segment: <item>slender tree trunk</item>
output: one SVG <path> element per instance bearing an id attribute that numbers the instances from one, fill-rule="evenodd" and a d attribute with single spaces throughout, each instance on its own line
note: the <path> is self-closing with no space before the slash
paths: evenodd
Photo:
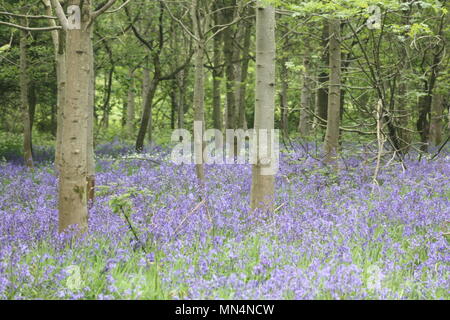
<path id="1" fill-rule="evenodd" d="M 394 112 L 395 118 L 393 118 L 394 125 L 396 126 L 397 138 L 399 147 L 401 154 L 405 154 L 408 152 L 411 141 L 411 134 L 408 130 L 411 118 L 410 113 L 410 107 L 408 104 L 408 99 L 407 95 L 408 91 L 408 77 L 404 76 L 407 74 L 409 61 L 409 46 L 405 45 L 401 50 L 400 57 L 403 61 L 400 67 L 399 73 L 397 97 L 394 101 Z M 410 25 L 411 13 L 411 6 L 408 12 L 404 13 L 402 20 L 402 25 Z M 400 1 L 407 4 L 408 0 L 407 0 Z M 367 98 L 367 93 L 365 96 Z"/>
<path id="2" fill-rule="evenodd" d="M 62 140 L 63 115 L 66 81 L 66 69 L 65 46 L 65 30 L 53 30 L 51 34 L 54 47 L 54 51 L 56 66 L 57 94 L 57 123 L 56 132 L 55 155 L 55 166 L 56 170 L 60 171 L 61 160 Z M 49 16 L 53 16 L 53 12 L 50 0 L 44 0 L 44 4 L 46 8 L 46 14 Z M 48 19 L 50 26 L 56 26 L 56 23 L 54 19 Z"/>
<path id="3" fill-rule="evenodd" d="M 426 81 L 425 86 L 426 95 L 419 98 L 419 117 L 417 121 L 417 128 L 419 132 L 421 139 L 422 144 L 420 149 L 424 152 L 428 152 L 428 145 L 430 138 L 430 117 L 432 105 L 433 92 L 438 74 L 438 68 L 439 56 L 435 55 L 431 72 L 430 78 Z"/>
<path id="4" fill-rule="evenodd" d="M 28 97 L 29 103 L 29 107 L 30 127 L 30 140 L 32 143 L 32 133 L 34 122 L 35 117 L 37 100 L 35 83 L 31 79 L 29 82 L 29 93 Z"/>
<path id="5" fill-rule="evenodd" d="M 417 121 L 417 129 L 419 132 L 422 144 L 421 149 L 422 151 L 427 152 L 428 148 L 427 144 L 429 139 L 429 133 L 430 129 L 429 120 L 429 115 L 431 108 L 431 97 L 427 96 L 419 98 L 418 106 L 419 112 L 419 117 Z"/>
<path id="6" fill-rule="evenodd" d="M 151 80 L 151 72 L 149 67 L 145 66 L 143 70 L 142 87 L 142 100 L 144 104 L 143 108 L 143 112 L 145 109 L 145 103 L 147 99 L 150 90 Z M 152 121 L 152 109 L 151 111 L 152 105 L 150 105 L 150 109 L 149 116 L 148 125 L 150 125 L 151 127 Z M 148 127 L 147 130 L 149 130 Z"/>
<path id="7" fill-rule="evenodd" d="M 149 80 L 150 76 L 149 73 L 144 70 L 144 82 L 148 81 L 145 78 L 148 76 L 149 83 L 148 90 L 145 89 L 146 85 L 144 83 L 143 95 L 144 93 L 144 102 L 143 111 L 140 128 L 137 136 L 136 145 L 136 152 L 142 152 L 144 147 L 144 142 L 147 131 L 149 124 L 152 125 L 151 112 L 152 114 L 152 105 L 154 96 L 159 83 L 159 75 L 155 74 L 152 80 Z M 148 139 L 151 140 L 152 138 L 152 127 L 149 128 Z"/>
<path id="8" fill-rule="evenodd" d="M 129 138 L 134 136 L 134 132 L 135 110 L 135 89 L 134 72 L 130 67 L 129 74 L 129 84 L 127 102 L 127 107 L 126 126 L 126 130 L 128 134 Z"/>
<path id="9" fill-rule="evenodd" d="M 204 55 L 205 45 L 203 35 L 200 31 L 201 25 L 208 25 L 199 19 L 199 15 L 198 0 L 192 0 L 191 15 L 193 22 L 194 33 L 196 37 L 195 46 L 195 69 L 194 92 L 193 103 L 194 107 L 194 154 L 197 178 L 201 181 L 205 181 L 205 176 L 203 162 L 203 133 L 205 128 L 204 119 Z M 200 124 L 197 128 L 196 123 Z"/>
<path id="10" fill-rule="evenodd" d="M 399 147 L 402 153 L 406 153 L 408 151 L 411 140 L 411 135 L 407 130 L 410 118 L 409 113 L 407 102 L 407 84 L 405 83 L 406 79 L 399 84 L 398 89 L 398 97 L 394 107 L 394 113 L 396 117 L 394 121 L 397 128 L 397 132 L 399 144 Z"/>
<path id="11" fill-rule="evenodd" d="M 176 114 L 178 109 L 178 105 L 176 81 L 174 80 L 173 79 L 170 83 L 171 90 L 170 93 L 171 103 L 171 107 L 170 124 L 171 130 L 175 130 Z"/>
<path id="12" fill-rule="evenodd" d="M 36 92 L 36 88 L 34 83 L 32 79 L 29 82 L 29 87 L 28 91 L 29 95 L 28 94 L 29 108 L 30 129 L 30 138 L 31 152 L 33 152 L 33 142 L 32 144 L 33 138 L 33 128 L 36 110 L 37 100 Z"/>
<path id="13" fill-rule="evenodd" d="M 241 75 L 239 87 L 239 98 L 237 102 L 238 104 L 239 112 L 238 123 L 238 127 L 243 129 L 247 129 L 246 110 L 246 92 L 247 86 L 248 70 L 250 58 L 249 54 L 251 42 L 251 35 L 252 27 L 251 23 L 246 23 L 245 26 L 244 38 L 242 58 Z"/>
<path id="14" fill-rule="evenodd" d="M 329 61 L 329 51 L 327 48 L 328 41 L 327 40 L 329 37 L 329 32 L 327 24 L 325 20 L 323 27 L 322 36 L 323 45 L 322 64 L 320 73 L 318 77 L 318 81 L 319 87 L 317 93 L 317 97 L 316 104 L 317 102 L 316 110 L 317 115 L 322 119 L 327 120 L 328 112 L 328 95 L 327 82 L 329 81 L 329 77 L 327 68 Z M 325 124 L 325 122 L 319 121 L 321 124 Z"/>
<path id="15" fill-rule="evenodd" d="M 433 91 L 435 87 L 436 81 L 439 75 L 439 71 L 441 56 L 443 51 L 440 46 L 436 46 L 433 55 L 432 63 L 429 78 L 424 81 L 424 90 L 426 95 L 419 98 L 419 117 L 416 125 L 420 135 L 422 144 L 420 149 L 424 152 L 428 152 L 428 148 L 430 129 L 430 116 L 432 105 Z M 443 14 L 440 21 L 439 28 L 437 34 L 438 36 L 442 36 L 443 28 L 445 24 L 446 20 Z"/>
<path id="16" fill-rule="evenodd" d="M 300 117 L 298 130 L 299 130 L 301 136 L 304 137 L 308 136 L 310 132 L 310 123 L 311 101 L 312 97 L 311 90 L 311 81 L 310 66 L 310 62 L 308 54 L 305 54 L 303 61 L 304 69 L 302 83 L 301 95 L 300 110 Z"/>
<path id="17" fill-rule="evenodd" d="M 68 29 L 66 33 L 66 85 L 62 134 L 62 154 L 59 187 L 59 231 L 63 233 L 69 226 L 78 225 L 81 232 L 87 231 L 87 210 L 88 148 L 88 135 L 90 103 L 90 92 L 92 84 L 92 75 L 91 32 L 87 25 L 90 20 L 90 1 L 84 0 L 81 12 L 81 29 Z M 69 5 L 81 5 L 81 0 L 70 0 Z"/>
<path id="18" fill-rule="evenodd" d="M 235 88 L 236 81 L 235 77 L 236 75 L 235 70 L 234 55 L 235 51 L 233 50 L 234 46 L 233 42 L 234 34 L 234 28 L 228 27 L 223 31 L 224 47 L 225 70 L 226 84 L 226 100 L 227 104 L 226 127 L 228 129 L 236 129 L 236 121 L 235 117 L 236 113 Z M 233 22 L 235 8 L 236 4 L 236 0 L 228 0 L 225 4 L 227 9 L 223 9 L 224 24 Z"/>
<path id="19" fill-rule="evenodd" d="M 103 117 L 102 121 L 104 128 L 108 128 L 109 126 L 109 118 L 111 110 L 111 106 L 110 104 L 112 87 L 113 77 L 115 69 L 115 68 L 114 64 L 110 69 L 108 73 L 107 78 L 105 75 L 105 88 L 106 92 L 105 93 L 103 107 Z M 113 63 L 113 61 L 110 62 Z"/>
<path id="20" fill-rule="evenodd" d="M 28 38 L 27 31 L 20 31 L 20 82 L 21 102 L 23 122 L 23 153 L 25 164 L 29 168 L 33 167 L 32 145 L 31 136 L 31 123 L 30 114 L 29 91 L 29 82 L 30 77 L 28 67 L 28 59 L 27 54 Z"/>
<path id="21" fill-rule="evenodd" d="M 147 140 L 149 143 L 151 145 L 153 141 L 153 99 L 156 93 L 157 85 L 155 85 L 155 80 L 151 80 L 149 90 L 147 94 L 152 96 L 152 102 L 149 106 L 149 115 L 147 133 Z"/>
<path id="22" fill-rule="evenodd" d="M 186 76 L 187 70 L 181 70 L 179 74 L 176 75 L 179 91 L 178 89 L 179 94 L 178 113 L 178 129 L 183 129 L 184 127 L 184 115 L 185 111 L 184 104 L 185 98 L 186 82 Z M 182 136 L 180 136 L 180 141 L 182 141 Z"/>
<path id="23" fill-rule="evenodd" d="M 252 167 L 251 206 L 252 209 L 260 208 L 272 211 L 274 198 L 274 174 L 267 174 L 268 164 L 263 164 L 260 152 L 259 137 L 260 129 L 272 130 L 274 126 L 275 92 L 275 22 L 275 9 L 271 6 L 265 6 L 258 0 L 256 11 L 256 81 L 255 118 L 254 127 L 258 136 L 257 142 L 258 150 L 256 163 Z"/>
<path id="24" fill-rule="evenodd" d="M 328 100 L 328 112 L 325 145 L 326 161 L 330 162 L 336 159 L 339 145 L 340 110 L 341 78 L 341 60 L 340 37 L 340 21 L 336 19 L 331 19 L 329 23 L 329 34 L 331 35 L 329 43 L 329 47 L 330 55 L 329 59 L 330 71 L 330 78 Z"/>
<path id="25" fill-rule="evenodd" d="M 280 73 L 281 79 L 280 105 L 281 111 L 281 128 L 282 134 L 284 138 L 288 137 L 288 114 L 289 110 L 288 101 L 288 70 L 286 65 L 287 59 L 285 56 L 281 61 L 280 67 L 281 71 Z"/>
<path id="26" fill-rule="evenodd" d="M 214 49 L 213 52 L 213 61 L 214 67 L 212 72 L 213 80 L 213 120 L 214 128 L 221 131 L 223 130 L 223 116 L 221 102 L 221 79 L 223 72 L 223 68 L 220 66 L 221 62 L 221 53 L 222 33 L 219 33 L 214 37 L 213 42 Z M 218 26 L 221 23 L 220 14 L 216 13 L 215 16 L 215 22 Z"/>
<path id="27" fill-rule="evenodd" d="M 235 105 L 234 114 L 235 128 L 240 127 L 239 121 L 240 105 L 239 107 L 240 95 L 240 90 L 242 78 L 242 66 L 240 62 L 240 49 L 236 44 L 233 51 L 233 58 L 234 80 L 234 99 Z M 235 43 L 241 43 L 241 39 L 243 38 L 241 28 L 236 32 L 236 36 L 234 40 Z"/>
<path id="28" fill-rule="evenodd" d="M 442 142 L 443 114 L 444 109 L 443 106 L 443 97 L 441 94 L 435 93 L 432 98 L 431 120 L 430 131 L 430 135 L 431 143 L 436 146 L 439 146 Z"/>
<path id="29" fill-rule="evenodd" d="M 212 82 L 212 93 L 213 112 L 212 116 L 213 120 L 213 128 L 217 130 L 215 138 L 216 148 L 218 149 L 223 148 L 221 137 L 223 129 L 224 117 L 222 107 L 221 89 L 223 72 L 222 59 L 222 47 L 223 35 L 221 31 L 213 38 L 213 59 Z M 216 12 L 214 15 L 214 25 L 222 25 L 222 16 L 220 12 Z M 220 7 L 216 1 L 214 6 L 214 10 L 218 10 Z"/>

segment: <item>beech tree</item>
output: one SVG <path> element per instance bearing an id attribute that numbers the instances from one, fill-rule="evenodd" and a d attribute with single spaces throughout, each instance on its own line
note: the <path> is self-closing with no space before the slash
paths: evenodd
<path id="1" fill-rule="evenodd" d="M 51 0 L 52 4 L 59 21 L 66 35 L 65 40 L 66 70 L 65 74 L 66 84 L 64 94 L 64 100 L 61 135 L 61 158 L 59 172 L 58 208 L 59 212 L 59 231 L 62 232 L 71 226 L 77 225 L 81 232 L 87 231 L 88 215 L 88 199 L 92 199 L 95 182 L 94 172 L 93 137 L 94 70 L 93 43 L 92 45 L 93 24 L 96 18 L 107 11 L 117 0 L 110 0 L 103 6 L 97 10 L 92 10 L 90 0 L 68 0 L 68 7 L 69 18 L 66 16 L 62 7 L 58 0 Z"/>
<path id="2" fill-rule="evenodd" d="M 276 49 L 275 38 L 275 11 L 274 7 L 258 1 L 256 7 L 256 78 L 255 101 L 255 112 L 254 129 L 256 132 L 257 157 L 256 162 L 252 167 L 251 206 L 254 209 L 259 208 L 271 210 L 274 199 L 274 174 L 268 174 L 262 171 L 270 168 L 270 164 L 263 163 L 264 159 L 261 157 L 260 132 L 261 129 L 271 131 L 274 127 L 275 93 L 275 54 Z M 274 148 L 270 144 L 271 139 L 268 139 L 269 148 Z"/>
<path id="3" fill-rule="evenodd" d="M 135 85 L 134 72 L 136 71 L 130 68 L 128 75 L 129 82 L 127 98 L 127 105 L 126 124 L 126 128 L 127 134 L 131 136 L 131 138 L 134 134 L 135 109 Z"/>
<path id="4" fill-rule="evenodd" d="M 336 158 L 338 150 L 339 144 L 340 107 L 341 83 L 341 64 L 340 33 L 340 20 L 332 18 L 329 23 L 329 32 L 330 36 L 329 45 L 329 57 L 330 79 L 328 91 L 328 105 L 327 122 L 325 144 L 325 153 L 326 161 L 331 161 Z"/>
<path id="5" fill-rule="evenodd" d="M 203 134 L 205 129 L 204 116 L 204 60 L 206 40 L 205 37 L 205 29 L 209 27 L 211 4 L 207 4 L 201 7 L 199 3 L 203 2 L 199 0 L 192 0 L 191 11 L 191 18 L 193 23 L 193 27 L 195 44 L 195 65 L 194 96 L 193 100 L 194 108 L 194 152 L 197 178 L 201 181 L 205 179 L 203 160 Z M 196 124 L 200 124 L 197 127 Z"/>
<path id="6" fill-rule="evenodd" d="M 23 124 L 24 128 L 23 133 L 23 147 L 25 164 L 29 167 L 33 167 L 32 142 L 32 136 L 31 125 L 30 112 L 29 89 L 29 82 L 30 76 L 28 70 L 28 65 L 27 50 L 29 37 L 28 36 L 28 32 L 25 30 L 20 30 L 20 84 L 21 100 L 23 119 Z M 22 22 L 26 25 L 26 19 Z"/>
<path id="7" fill-rule="evenodd" d="M 55 149 L 55 167 L 58 171 L 60 168 L 62 141 L 62 129 L 63 115 L 64 97 L 66 81 L 66 68 L 65 45 L 64 41 L 65 35 L 63 28 L 58 30 L 52 30 L 51 33 L 53 43 L 56 69 L 57 93 L 56 103 L 57 113 L 57 127 Z M 50 17 L 48 21 L 51 27 L 57 27 L 55 20 L 53 17 L 53 12 L 52 5 L 50 0 L 43 0 L 46 15 Z"/>

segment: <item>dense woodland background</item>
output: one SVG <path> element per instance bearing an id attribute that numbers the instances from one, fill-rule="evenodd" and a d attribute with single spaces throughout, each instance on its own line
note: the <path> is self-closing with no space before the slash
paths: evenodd
<path id="1" fill-rule="evenodd" d="M 277 100 L 275 114 L 276 127 L 293 136 L 321 138 L 327 116 L 327 98 L 329 70 L 329 17 L 339 18 L 341 33 L 341 102 L 342 133 L 344 141 L 348 132 L 356 132 L 361 139 L 375 139 L 376 119 L 374 112 L 379 99 L 383 99 L 383 107 L 398 136 L 398 147 L 405 152 L 412 146 L 427 150 L 427 144 L 438 145 L 443 142 L 448 125 L 448 53 L 446 49 L 449 33 L 446 1 L 278 1 L 276 34 L 277 52 Z M 163 142 L 168 140 L 171 129 L 182 127 L 191 128 L 193 119 L 194 39 L 189 1 L 131 1 L 122 10 L 106 14 L 96 21 L 93 36 L 95 63 L 95 95 L 94 116 L 96 141 L 116 136 L 132 141 L 145 136 L 146 141 Z M 218 128 L 253 127 L 254 114 L 255 32 L 254 2 L 248 1 L 199 1 L 199 12 L 209 18 L 209 25 L 203 31 L 209 40 L 205 46 L 205 120 L 208 127 Z M 31 127 L 38 137 L 56 138 L 57 128 L 57 85 L 52 32 L 34 31 L 22 33 L 17 29 L 1 25 L 1 131 L 21 135 L 24 120 L 21 96 L 21 74 L 26 71 L 27 102 Z M 42 1 L 1 1 L 2 9 L 17 16 L 2 13 L 2 21 L 36 28 L 49 26 L 49 19 L 20 19 L 19 13 L 30 15 L 45 15 L 47 10 Z M 382 14 L 380 30 L 365 27 L 369 14 L 367 9 L 370 4 L 379 5 Z M 25 71 L 20 69 L 20 48 L 21 36 L 27 60 Z M 142 122 L 143 109 L 148 109 L 148 121 Z M 100 7 L 103 3 L 99 0 L 93 7 Z"/>

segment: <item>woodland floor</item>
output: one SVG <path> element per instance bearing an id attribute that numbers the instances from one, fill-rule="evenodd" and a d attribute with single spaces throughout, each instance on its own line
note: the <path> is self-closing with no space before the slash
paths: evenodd
<path id="1" fill-rule="evenodd" d="M 383 164 L 379 177 L 379 186 L 375 186 L 372 179 L 375 164 L 373 157 L 357 146 L 345 153 L 336 173 L 305 153 L 300 146 L 283 153 L 276 181 L 276 211 L 271 216 L 252 211 L 248 208 L 252 167 L 248 165 L 206 166 L 206 192 L 196 185 L 195 170 L 190 166 L 177 166 L 171 163 L 165 149 L 155 147 L 147 156 L 159 162 L 124 157 L 129 148 L 116 142 L 97 148 L 97 183 L 96 198 L 89 215 L 89 233 L 75 241 L 57 234 L 57 182 L 51 161 L 41 161 L 32 172 L 12 161 L 0 163 L 0 299 L 7 299 L 217 299 L 450 299 L 450 276 L 449 224 L 450 218 L 450 155 L 445 151 L 433 160 L 411 156 L 406 160 L 406 171 L 397 163 Z M 124 215 L 131 217 L 131 229 Z"/>

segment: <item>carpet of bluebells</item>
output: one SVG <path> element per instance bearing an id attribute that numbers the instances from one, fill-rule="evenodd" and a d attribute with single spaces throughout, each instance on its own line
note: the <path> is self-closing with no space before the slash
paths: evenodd
<path id="1" fill-rule="evenodd" d="M 374 155 L 365 155 L 361 148 L 344 153 L 337 170 L 327 167 L 299 146 L 282 152 L 276 182 L 275 213 L 253 212 L 248 208 L 251 180 L 251 167 L 247 165 L 212 165 L 206 167 L 207 182 L 205 186 L 197 186 L 194 167 L 188 165 L 178 166 L 171 163 L 169 150 L 155 146 L 145 155 L 128 155 L 129 147 L 118 143 L 98 146 L 96 163 L 97 177 L 96 199 L 89 212 L 89 232 L 80 238 L 69 234 L 57 235 L 57 182 L 49 150 L 40 149 L 40 160 L 34 170 L 28 170 L 14 160 L 0 162 L 0 299 L 450 299 L 450 255 L 448 234 L 450 225 L 450 157 L 448 151 L 442 153 L 435 159 L 412 157 L 405 160 L 406 170 L 394 161 L 381 167 L 378 186 L 373 183 Z"/>

